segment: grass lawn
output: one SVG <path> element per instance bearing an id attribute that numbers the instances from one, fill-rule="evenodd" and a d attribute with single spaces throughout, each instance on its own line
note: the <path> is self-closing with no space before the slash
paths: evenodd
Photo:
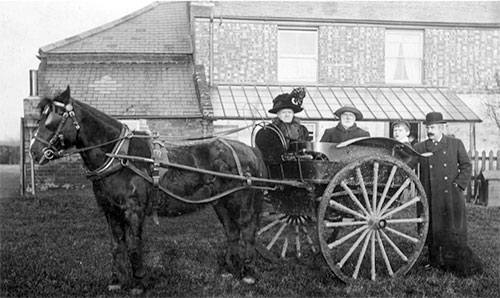
<path id="1" fill-rule="evenodd" d="M 174 218 L 160 218 L 160 226 L 156 226 L 151 218 L 147 221 L 144 238 L 147 265 L 150 270 L 148 280 L 150 287 L 144 297 L 371 297 L 500 297 L 500 209 L 475 206 L 468 206 L 469 244 L 484 262 L 484 273 L 473 277 L 460 278 L 448 273 L 424 267 L 425 257 L 421 258 L 407 275 L 399 279 L 372 282 L 364 280 L 354 284 L 346 285 L 333 276 L 320 256 L 305 264 L 291 263 L 271 263 L 259 257 L 258 263 L 259 277 L 257 285 L 249 286 L 230 278 L 223 278 L 218 272 L 225 245 L 222 227 L 212 209 L 207 208 L 197 213 Z M 47 191 L 34 197 L 14 197 L 2 199 L 0 203 L 0 275 L 1 297 L 128 297 L 128 292 L 108 293 L 106 288 L 111 269 L 110 241 L 104 216 L 98 208 L 90 191 Z"/>

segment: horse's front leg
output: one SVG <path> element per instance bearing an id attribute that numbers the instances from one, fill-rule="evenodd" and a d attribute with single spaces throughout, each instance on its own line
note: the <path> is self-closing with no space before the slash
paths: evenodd
<path id="1" fill-rule="evenodd" d="M 119 221 L 115 216 L 108 213 L 106 216 L 107 222 L 110 230 L 113 262 L 112 267 L 112 275 L 111 280 L 108 286 L 108 291 L 118 291 L 122 289 L 122 285 L 128 280 L 127 263 L 127 248 L 125 231 L 123 219 Z"/>
<path id="2" fill-rule="evenodd" d="M 132 269 L 132 278 L 131 293 L 135 295 L 144 293 L 145 285 L 144 278 L 146 274 L 143 261 L 143 246 L 142 239 L 143 227 L 145 219 L 146 209 L 146 188 L 140 183 L 135 183 L 131 182 L 132 188 L 131 195 L 126 199 L 124 212 L 127 223 L 126 237 L 127 243 L 127 251 Z"/>

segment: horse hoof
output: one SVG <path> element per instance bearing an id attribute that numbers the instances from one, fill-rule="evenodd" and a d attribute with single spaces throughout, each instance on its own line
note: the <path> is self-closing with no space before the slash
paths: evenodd
<path id="1" fill-rule="evenodd" d="M 144 289 L 142 288 L 134 288 L 130 290 L 130 294 L 133 296 L 138 296 L 143 294 L 144 293 Z"/>
<path id="2" fill-rule="evenodd" d="M 246 277 L 245 277 L 242 279 L 243 283 L 248 284 L 246 285 L 251 285 L 255 284 L 256 280 L 254 277 L 248 276 Z"/>
<path id="3" fill-rule="evenodd" d="M 121 285 L 117 284 L 110 284 L 112 285 L 108 285 L 108 291 L 113 292 L 120 291 L 121 289 Z"/>

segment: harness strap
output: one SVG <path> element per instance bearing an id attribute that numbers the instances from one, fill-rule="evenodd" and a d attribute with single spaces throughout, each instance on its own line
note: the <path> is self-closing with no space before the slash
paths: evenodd
<path id="1" fill-rule="evenodd" d="M 231 151 L 236 164 L 239 175 L 242 176 L 244 175 L 243 172 L 240 160 L 233 146 L 232 146 L 224 139 L 217 139 L 231 150 Z"/>
<path id="2" fill-rule="evenodd" d="M 121 161 L 112 156 L 107 155 L 108 157 L 106 161 L 98 168 L 92 171 L 86 170 L 86 177 L 92 181 L 96 181 L 101 179 L 121 169 L 123 165 Z M 121 140 L 116 143 L 112 151 L 112 154 L 128 154 L 129 147 L 130 143 L 130 139 L 132 136 L 131 132 L 125 124 L 122 128 L 119 139 Z"/>
<path id="3" fill-rule="evenodd" d="M 158 184 L 158 189 L 162 191 L 167 195 L 173 198 L 186 203 L 193 204 L 201 204 L 210 203 L 235 192 L 246 189 L 250 187 L 249 185 L 243 185 L 230 189 L 218 194 L 208 198 L 201 200 L 197 201 L 193 201 L 185 198 L 181 196 L 177 195 L 166 188 Z M 142 170 L 138 168 L 132 163 L 126 161 L 121 163 L 126 167 L 134 172 L 150 183 L 153 183 L 153 178 L 146 173 Z"/>
<path id="4" fill-rule="evenodd" d="M 162 142 L 158 140 L 159 135 L 155 133 L 154 139 L 152 142 L 153 147 L 152 150 L 153 167 L 152 176 L 153 181 L 152 181 L 154 188 L 158 188 L 160 179 L 166 171 L 165 169 L 161 167 L 160 163 L 164 158 L 168 163 L 168 152 L 165 147 L 165 146 Z"/>

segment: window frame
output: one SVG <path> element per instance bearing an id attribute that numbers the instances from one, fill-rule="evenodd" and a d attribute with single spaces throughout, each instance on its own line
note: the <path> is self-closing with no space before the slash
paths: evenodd
<path id="1" fill-rule="evenodd" d="M 384 45 L 384 80 L 386 84 L 409 85 L 423 85 L 424 73 L 424 29 L 402 29 L 388 28 L 385 30 Z M 418 55 L 405 55 L 400 58 L 400 55 L 394 56 L 388 56 L 388 33 L 393 34 L 397 33 L 399 35 L 400 39 L 404 36 L 412 35 L 417 37 L 419 39 L 418 42 L 419 49 L 418 50 Z M 400 80 L 389 77 L 388 68 L 388 60 L 391 59 L 403 59 L 403 62 L 411 60 L 418 60 L 418 69 L 419 73 L 417 79 Z M 405 43 L 401 40 L 398 44 L 400 46 Z M 395 50 L 391 52 L 396 52 L 399 50 Z M 405 68 L 407 65 L 405 62 Z"/>
<path id="2" fill-rule="evenodd" d="M 295 82 L 308 83 L 317 83 L 319 76 L 319 31 L 317 27 L 299 27 L 283 26 L 279 26 L 277 34 L 277 81 L 280 83 L 291 83 Z M 290 54 L 286 54 L 282 53 L 281 47 L 283 46 L 282 44 L 280 34 L 283 32 L 294 32 L 298 34 L 310 33 L 314 33 L 314 46 L 313 50 L 314 54 L 302 54 L 298 53 Z M 309 79 L 305 76 L 300 77 L 288 76 L 290 75 L 284 77 L 282 67 L 283 64 L 282 59 L 288 59 L 301 60 L 305 61 L 308 60 L 312 60 L 314 65 L 314 71 L 309 75 L 313 76 Z M 296 37 L 300 40 L 300 35 Z"/>

